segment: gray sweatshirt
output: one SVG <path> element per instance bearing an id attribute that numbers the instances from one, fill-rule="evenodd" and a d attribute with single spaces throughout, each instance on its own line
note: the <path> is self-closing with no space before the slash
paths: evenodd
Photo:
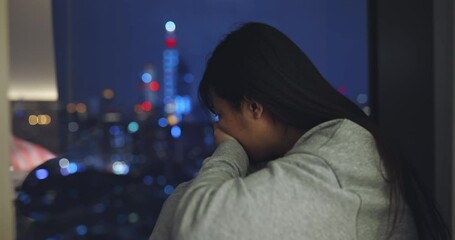
<path id="1" fill-rule="evenodd" d="M 239 143 L 233 140 L 226 141 L 219 145 L 211 157 L 205 159 L 198 175 L 192 181 L 180 184 L 165 202 L 150 239 L 155 240 L 216 240 L 239 239 L 264 240 L 341 239 L 385 239 L 388 232 L 388 186 L 382 177 L 381 162 L 372 135 L 366 130 L 352 121 L 344 119 L 337 119 L 319 125 L 304 134 L 284 156 L 269 162 L 265 167 L 250 173 L 247 154 Z M 412 216 L 407 208 L 404 214 L 393 233 L 391 239 L 417 239 Z"/>

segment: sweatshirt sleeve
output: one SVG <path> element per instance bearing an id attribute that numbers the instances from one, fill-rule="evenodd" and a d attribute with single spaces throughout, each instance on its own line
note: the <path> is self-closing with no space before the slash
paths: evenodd
<path id="1" fill-rule="evenodd" d="M 236 203 L 231 202 L 237 194 L 244 195 L 248 193 L 241 179 L 246 176 L 248 165 L 248 157 L 242 146 L 236 140 L 228 140 L 219 145 L 211 157 L 205 159 L 198 174 L 193 180 L 191 185 L 183 196 L 178 206 L 174 216 L 173 239 L 224 239 L 214 235 L 213 238 L 207 234 L 206 224 L 212 223 L 216 224 L 219 214 L 224 214 L 218 210 L 229 211 L 228 208 L 233 206 Z M 211 233 L 215 230 L 211 224 Z M 233 221 L 238 216 L 231 216 Z"/>
<path id="2" fill-rule="evenodd" d="M 149 240 L 171 240 L 171 228 L 172 230 L 174 212 L 183 194 L 184 194 L 190 183 L 190 181 L 184 182 L 178 185 L 171 195 L 167 198 L 162 207 L 152 233 Z"/>
<path id="3" fill-rule="evenodd" d="M 287 156 L 269 163 L 266 168 L 246 176 L 248 167 L 248 157 L 241 145 L 236 140 L 228 140 L 219 145 L 212 156 L 204 160 L 203 164 L 198 176 L 194 178 L 182 196 L 175 210 L 171 232 L 171 239 L 180 240 L 222 240 L 235 239 L 268 240 L 284 238 L 289 239 L 355 239 L 356 217 L 359 201 L 355 195 L 342 191 L 336 184 L 332 171 L 318 157 L 310 155 L 297 155 Z M 303 160 L 306 164 L 298 165 L 294 164 Z"/>

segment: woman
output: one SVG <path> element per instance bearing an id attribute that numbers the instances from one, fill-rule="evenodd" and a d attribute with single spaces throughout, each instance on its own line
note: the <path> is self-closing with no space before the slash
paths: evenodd
<path id="1" fill-rule="evenodd" d="M 304 53 L 284 34 L 270 26 L 259 23 L 248 23 L 231 33 L 217 46 L 209 60 L 199 88 L 200 99 L 220 119 L 214 126 L 214 135 L 218 146 L 213 155 L 205 160 L 197 177 L 191 181 L 180 185 L 165 203 L 150 239 L 255 239 L 449 239 L 440 217 L 430 201 L 423 195 L 415 178 L 401 167 L 401 161 L 380 137 L 377 128 L 368 117 L 354 104 L 335 90 L 321 75 Z"/>

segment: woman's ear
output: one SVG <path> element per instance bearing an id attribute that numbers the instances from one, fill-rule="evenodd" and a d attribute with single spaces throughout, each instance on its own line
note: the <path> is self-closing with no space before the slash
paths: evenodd
<path id="1" fill-rule="evenodd" d="M 262 104 L 256 101 L 252 100 L 245 100 L 244 105 L 245 105 L 245 109 L 249 115 L 255 119 L 258 119 L 262 117 L 264 113 L 264 109 Z"/>

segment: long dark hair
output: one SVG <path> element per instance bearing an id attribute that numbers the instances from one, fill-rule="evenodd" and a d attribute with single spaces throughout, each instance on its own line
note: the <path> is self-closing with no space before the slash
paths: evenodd
<path id="1" fill-rule="evenodd" d="M 435 206 L 433 199 L 426 194 L 416 176 L 410 169 L 405 161 L 388 143 L 379 132 L 377 125 L 356 105 L 331 86 L 324 78 L 305 54 L 285 35 L 276 29 L 268 25 L 260 23 L 248 23 L 227 35 L 215 49 L 208 61 L 203 77 L 199 86 L 199 98 L 206 107 L 213 112 L 211 96 L 212 92 L 229 102 L 234 108 L 239 109 L 242 102 L 246 99 L 252 99 L 263 104 L 265 109 L 269 111 L 274 119 L 290 127 L 302 130 L 308 130 L 326 121 L 343 118 L 351 120 L 368 130 L 375 139 L 378 150 L 382 160 L 385 173 L 383 178 L 389 183 L 390 189 L 389 220 L 390 234 L 392 234 L 406 203 L 411 210 L 420 239 L 449 239 L 450 234 Z"/>

